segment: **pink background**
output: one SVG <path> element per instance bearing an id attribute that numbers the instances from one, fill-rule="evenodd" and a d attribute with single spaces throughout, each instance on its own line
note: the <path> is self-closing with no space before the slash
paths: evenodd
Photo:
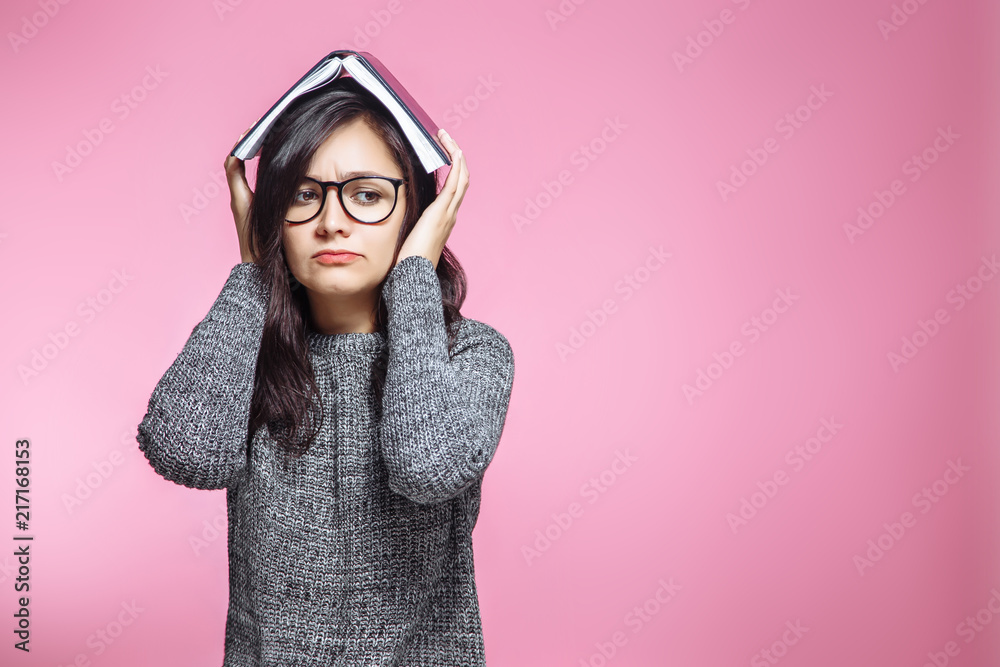
<path id="1" fill-rule="evenodd" d="M 467 152 L 472 182 L 450 242 L 468 270 L 471 294 L 464 312 L 507 335 L 518 367 L 505 433 L 488 474 L 474 545 L 489 665 L 743 665 L 986 666 L 1000 659 L 1000 488 L 998 484 L 1000 285 L 989 262 L 998 256 L 998 11 L 988 2 L 721 0 L 675 3 L 547 0 L 482 4 L 440 0 L 270 3 L 252 0 L 159 3 L 14 0 L 3 4 L 4 148 L 0 263 L 4 277 L 3 492 L 0 569 L 0 664 L 220 665 L 228 597 L 224 493 L 188 490 L 155 476 L 133 441 L 151 391 L 214 300 L 239 256 L 221 164 L 237 137 L 305 70 L 334 48 L 371 50 Z M 13 651 L 13 452 L 17 437 L 31 440 L 31 653 Z M 860 206 L 880 215 L 852 234 Z M 40 371 L 22 378 L 37 352 Z"/>

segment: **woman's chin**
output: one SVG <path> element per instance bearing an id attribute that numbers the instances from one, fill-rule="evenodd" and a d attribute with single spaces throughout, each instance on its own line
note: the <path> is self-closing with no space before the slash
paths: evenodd
<path id="1" fill-rule="evenodd" d="M 303 284 L 311 296 L 322 298 L 351 298 L 370 291 L 374 289 L 360 280 L 353 280 L 345 276 L 340 277 L 328 277 Z"/>

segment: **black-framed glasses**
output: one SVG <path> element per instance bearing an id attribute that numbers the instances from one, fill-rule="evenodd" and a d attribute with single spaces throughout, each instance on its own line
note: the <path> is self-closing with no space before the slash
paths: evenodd
<path id="1" fill-rule="evenodd" d="M 297 188 L 292 202 L 286 215 L 286 222 L 297 224 L 311 221 L 321 213 L 326 202 L 328 188 L 333 187 L 337 188 L 338 199 L 343 209 L 352 219 L 365 224 L 376 224 L 388 218 L 394 211 L 398 198 L 398 189 L 406 180 L 381 176 L 360 176 L 340 182 L 335 181 L 323 182 L 306 176 Z"/>

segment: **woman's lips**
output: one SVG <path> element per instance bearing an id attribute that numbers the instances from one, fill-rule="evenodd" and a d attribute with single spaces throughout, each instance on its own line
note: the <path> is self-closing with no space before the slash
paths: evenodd
<path id="1" fill-rule="evenodd" d="M 328 253 L 323 253 L 316 256 L 316 260 L 321 263 L 329 265 L 340 264 L 346 264 L 360 257 L 359 255 L 347 252 L 337 253 L 338 254 Z"/>

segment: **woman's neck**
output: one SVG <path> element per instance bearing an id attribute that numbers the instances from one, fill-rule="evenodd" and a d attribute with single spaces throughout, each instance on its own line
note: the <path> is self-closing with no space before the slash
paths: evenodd
<path id="1" fill-rule="evenodd" d="M 310 293 L 309 298 L 311 325 L 319 334 L 334 335 L 352 333 L 373 333 L 377 331 L 375 324 L 375 302 L 371 294 L 340 296 L 318 295 Z"/>

